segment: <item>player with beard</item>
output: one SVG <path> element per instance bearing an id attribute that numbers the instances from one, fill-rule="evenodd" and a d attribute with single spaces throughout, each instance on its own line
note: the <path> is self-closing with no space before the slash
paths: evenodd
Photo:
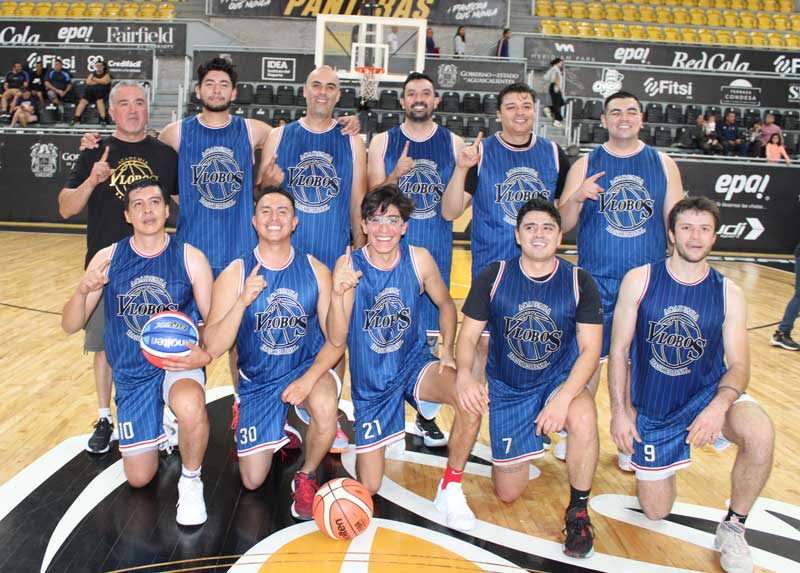
<path id="1" fill-rule="evenodd" d="M 706 259 L 714 244 L 719 223 L 719 208 L 705 196 L 680 199 L 668 213 L 669 238 L 675 253 L 665 260 L 638 267 L 625 274 L 617 300 L 609 358 L 609 382 L 611 402 L 611 434 L 619 450 L 632 456 L 631 464 L 636 472 L 638 497 L 644 514 L 654 521 L 668 516 L 676 498 L 676 470 L 690 466 L 690 446 L 701 448 L 723 437 L 739 446 L 731 477 L 732 490 L 728 512 L 716 529 L 715 548 L 719 550 L 722 569 L 731 573 L 752 572 L 753 563 L 745 537 L 745 520 L 768 479 L 773 462 L 774 432 L 769 416 L 745 393 L 750 379 L 750 366 L 745 297 L 741 289 L 710 266 Z"/>
<path id="2" fill-rule="evenodd" d="M 443 218 L 441 212 L 441 198 L 454 169 L 456 153 L 464 146 L 463 140 L 446 128 L 438 126 L 432 119 L 439 102 L 433 80 L 423 73 L 412 72 L 405 81 L 400 102 L 406 115 L 403 124 L 373 137 L 370 143 L 368 158 L 368 180 L 370 189 L 386 184 L 397 184 L 401 191 L 414 202 L 415 208 L 408 223 L 408 231 L 403 239 L 409 244 L 426 248 L 434 258 L 446 285 L 449 290 L 452 259 L 452 222 Z M 438 310 L 428 296 L 423 297 L 421 310 L 429 344 L 436 354 L 440 334 Z M 413 433 L 422 437 L 427 447 L 445 446 L 448 440 L 437 425 L 435 419 L 427 420 L 418 413 Z"/>

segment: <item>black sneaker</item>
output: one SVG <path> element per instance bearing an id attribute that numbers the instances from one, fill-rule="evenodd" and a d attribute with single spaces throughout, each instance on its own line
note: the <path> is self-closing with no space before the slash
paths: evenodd
<path id="1" fill-rule="evenodd" d="M 572 508 L 567 511 L 565 518 L 565 527 L 563 532 L 567 537 L 562 547 L 565 555 L 575 558 L 589 558 L 593 553 L 593 546 L 594 530 L 592 525 L 586 508 Z"/>
<path id="2" fill-rule="evenodd" d="M 87 444 L 86 451 L 93 454 L 103 454 L 109 451 L 111 438 L 114 430 L 114 426 L 112 422 L 106 418 L 100 418 L 94 425 L 94 431 Z"/>
<path id="3" fill-rule="evenodd" d="M 790 333 L 783 332 L 779 330 L 776 330 L 772 337 L 771 342 L 772 346 L 777 346 L 787 350 L 796 351 L 800 350 L 800 344 L 797 343 L 791 338 Z"/>
<path id="4" fill-rule="evenodd" d="M 542 436 L 543 446 L 544 450 L 550 450 L 551 446 L 551 439 L 548 434 L 543 434 Z"/>
<path id="5" fill-rule="evenodd" d="M 436 423 L 435 419 L 428 420 L 417 414 L 416 421 L 411 433 L 423 438 L 424 445 L 427 447 L 441 447 L 447 445 L 447 438 L 440 429 Z"/>

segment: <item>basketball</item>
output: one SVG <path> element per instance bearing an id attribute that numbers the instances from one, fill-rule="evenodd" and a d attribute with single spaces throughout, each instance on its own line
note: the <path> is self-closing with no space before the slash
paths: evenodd
<path id="1" fill-rule="evenodd" d="M 371 520 L 373 509 L 373 504 L 371 496 L 364 486 L 356 480 L 345 478 L 338 478 L 323 484 L 315 495 L 312 508 L 314 519 L 320 530 L 334 540 L 348 540 L 352 539 L 366 530 Z"/>
<path id="2" fill-rule="evenodd" d="M 185 314 L 175 311 L 166 311 L 154 315 L 143 325 L 140 341 L 140 347 L 144 356 L 150 363 L 159 368 L 163 368 L 163 362 L 172 357 L 187 356 L 191 351 L 187 343 L 197 344 L 199 339 L 198 329 L 192 320 Z"/>

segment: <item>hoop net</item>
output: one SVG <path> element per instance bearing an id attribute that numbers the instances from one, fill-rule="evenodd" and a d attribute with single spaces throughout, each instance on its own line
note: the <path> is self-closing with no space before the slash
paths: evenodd
<path id="1" fill-rule="evenodd" d="M 378 95 L 377 89 L 379 84 L 380 76 L 384 72 L 383 68 L 372 66 L 358 66 L 353 69 L 359 74 L 360 98 L 362 105 L 371 100 L 376 100 Z"/>

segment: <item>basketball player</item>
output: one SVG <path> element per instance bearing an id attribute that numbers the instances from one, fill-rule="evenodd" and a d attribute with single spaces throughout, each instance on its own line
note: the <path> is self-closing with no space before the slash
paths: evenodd
<path id="1" fill-rule="evenodd" d="M 211 297 L 212 275 L 208 262 L 201 251 L 166 234 L 165 226 L 169 211 L 169 196 L 153 179 L 141 179 L 125 195 L 125 218 L 133 227 L 133 235 L 101 250 L 93 257 L 78 287 L 63 309 L 62 326 L 67 333 L 77 332 L 85 325 L 104 292 L 105 318 L 105 348 L 116 384 L 115 399 L 119 424 L 119 444 L 125 475 L 130 485 L 137 488 L 146 486 L 156 474 L 159 464 L 158 445 L 168 439 L 163 426 L 164 403 L 168 403 L 177 417 L 180 427 L 179 443 L 183 466 L 178 486 L 179 497 L 176 521 L 186 526 L 203 524 L 207 518 L 200 472 L 208 440 L 209 426 L 205 405 L 204 376 L 203 367 L 210 362 L 211 356 L 199 347 L 191 344 L 191 354 L 186 357 L 177 357 L 165 362 L 165 371 L 155 367 L 144 358 L 139 345 L 142 327 L 151 315 L 168 309 L 206 317 Z"/>
<path id="2" fill-rule="evenodd" d="M 403 124 L 373 137 L 370 143 L 368 158 L 368 174 L 369 188 L 391 183 L 399 186 L 402 192 L 414 202 L 415 208 L 409 220 L 405 240 L 412 245 L 423 247 L 431 253 L 441 273 L 445 285 L 449 290 L 452 261 L 452 222 L 444 219 L 441 213 L 441 197 L 455 167 L 455 154 L 463 145 L 463 140 L 448 129 L 438 126 L 432 119 L 439 102 L 433 80 L 423 73 L 412 72 L 405 81 L 400 102 L 406 115 Z M 445 446 L 448 441 L 435 422 L 418 415 L 413 432 L 422 437 L 427 447 Z M 435 349 L 439 338 L 439 321 L 437 308 L 426 295 L 422 300 L 421 310 L 430 346 Z"/>
<path id="3" fill-rule="evenodd" d="M 602 361 L 608 356 L 615 302 L 622 278 L 631 268 L 664 259 L 666 249 L 666 220 L 671 208 L 683 195 L 683 187 L 677 166 L 671 158 L 640 141 L 638 136 L 643 120 L 641 104 L 635 95 L 621 91 L 607 97 L 601 119 L 609 134 L 609 141 L 576 161 L 570 170 L 559 206 L 565 232 L 577 226 L 578 265 L 591 273 L 599 288 L 604 306 L 604 327 Z M 567 442 L 561 439 L 553 454 L 560 459 L 565 459 Z M 589 386 L 593 393 L 597 391 L 600 372 L 599 366 Z M 631 471 L 628 458 L 620 454 L 618 464 L 621 469 Z"/>
<path id="4" fill-rule="evenodd" d="M 472 281 L 491 263 L 517 257 L 521 251 L 515 241 L 516 216 L 521 206 L 534 197 L 542 197 L 553 203 L 559 197 L 570 164 L 563 150 L 555 143 L 532 133 L 535 110 L 536 93 L 526 84 L 514 83 L 499 91 L 497 116 L 502 126 L 502 131 L 484 140 L 479 136 L 472 145 L 459 149 L 455 168 L 442 200 L 442 216 L 448 220 L 455 220 L 472 203 L 471 249 L 472 259 Z M 476 352 L 475 375 L 478 380 L 484 381 L 488 349 L 488 338 L 481 341 Z"/>
<path id="5" fill-rule="evenodd" d="M 131 184 L 143 178 L 154 178 L 168 194 L 177 194 L 177 155 L 171 148 L 144 133 L 148 120 L 148 98 L 142 84 L 130 81 L 121 81 L 116 84 L 109 94 L 110 113 L 115 125 L 113 134 L 98 142 L 92 141 L 94 148 L 82 151 L 65 186 L 60 192 L 58 198 L 60 215 L 65 219 L 75 216 L 88 206 L 86 266 L 99 250 L 131 234 L 131 228 L 124 217 L 126 193 Z M 102 299 L 85 325 L 84 351 L 93 353 L 94 377 L 98 400 L 99 417 L 86 448 L 91 454 L 107 453 L 114 428 L 110 407 L 112 384 L 111 371 L 105 356 L 103 341 L 104 315 Z"/>
<path id="6" fill-rule="evenodd" d="M 593 397 L 585 388 L 598 363 L 602 341 L 602 304 L 595 284 L 589 273 L 554 255 L 561 241 L 560 218 L 557 208 L 543 198 L 534 198 L 523 205 L 517 216 L 516 239 L 521 248 L 521 256 L 490 264 L 473 283 L 463 308 L 464 318 L 457 344 L 457 377 L 461 406 L 476 415 L 489 411 L 493 463 L 492 478 L 496 494 L 506 503 L 514 502 L 524 492 L 529 480 L 529 462 L 544 455 L 543 435 L 568 428 L 574 444 L 567 462 L 571 501 L 566 512 L 564 553 L 571 557 L 586 558 L 593 552 L 593 534 L 587 506 L 599 452 L 596 413 Z M 473 356 L 487 323 L 492 331 L 487 372 L 489 392 L 472 375 Z"/>
<path id="7" fill-rule="evenodd" d="M 669 241 L 674 245 L 674 254 L 665 260 L 641 266 L 629 271 L 622 282 L 616 308 L 609 360 L 609 381 L 612 417 L 611 434 L 619 449 L 632 455 L 631 465 L 636 469 L 638 499 L 647 518 L 658 520 L 668 516 L 676 497 L 675 471 L 690 465 L 690 444 L 697 448 L 712 444 L 722 435 L 739 447 L 732 473 L 732 491 L 728 513 L 717 528 L 715 546 L 721 553 L 721 566 L 726 572 L 752 572 L 753 563 L 745 538 L 745 519 L 767 480 L 772 466 L 774 433 L 770 417 L 745 392 L 751 375 L 746 324 L 746 302 L 741 290 L 709 265 L 706 259 L 714 244 L 719 223 L 719 208 L 706 197 L 680 199 L 668 214 Z"/>
<path id="8" fill-rule="evenodd" d="M 330 300 L 331 279 L 329 270 L 315 258 L 294 248 L 290 240 L 298 224 L 293 197 L 281 187 L 259 187 L 255 193 L 255 213 L 252 223 L 259 238 L 258 246 L 243 257 L 234 260 L 216 281 L 206 334 L 208 351 L 214 356 L 220 356 L 236 342 L 240 375 L 240 414 L 237 440 L 240 474 L 245 487 L 252 490 L 262 486 L 270 469 L 273 454 L 289 442 L 282 428 L 290 405 L 302 406 L 299 415 L 310 422 L 306 438 L 305 459 L 292 484 L 294 517 L 307 520 L 312 518 L 312 502 L 318 487 L 314 473 L 331 446 L 336 432 L 336 416 L 340 379 L 332 369 L 345 351 L 326 342 L 324 328 Z"/>
<path id="9" fill-rule="evenodd" d="M 383 185 L 367 194 L 361 206 L 361 226 L 368 239 L 366 247 L 341 256 L 334 271 L 327 332 L 334 345 L 348 344 L 350 354 L 351 390 L 354 407 L 358 478 L 373 495 L 379 490 L 384 472 L 384 447 L 405 437 L 404 399 L 428 419 L 436 414 L 443 402 L 452 405 L 455 414 L 449 442 L 448 466 L 437 490 L 435 505 L 445 516 L 448 527 L 466 531 L 475 528 L 475 517 L 467 504 L 461 486 L 461 477 L 480 424 L 480 415 L 464 410 L 458 403 L 452 350 L 456 327 L 456 309 L 433 258 L 426 249 L 401 243 L 415 204 L 394 185 Z M 420 303 L 425 292 L 437 306 L 443 342 L 439 361 L 434 357 L 427 345 Z"/>

